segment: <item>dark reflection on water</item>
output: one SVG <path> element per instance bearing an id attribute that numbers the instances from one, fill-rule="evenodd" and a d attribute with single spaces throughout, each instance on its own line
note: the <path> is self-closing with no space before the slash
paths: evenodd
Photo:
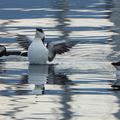
<path id="1" fill-rule="evenodd" d="M 63 86 L 62 85 L 62 89 L 65 91 L 61 96 L 60 102 L 63 106 L 59 109 L 62 111 L 64 111 L 62 114 L 63 118 L 59 119 L 60 120 L 69 120 L 73 117 L 74 111 L 72 111 L 71 107 L 72 105 L 68 102 L 72 102 L 73 101 L 72 98 L 73 94 L 72 96 L 71 91 L 70 85 L 65 84 L 67 85 Z"/>
<path id="2" fill-rule="evenodd" d="M 57 36 L 57 38 L 53 38 L 48 36 L 47 41 L 56 40 L 70 40 L 77 41 L 81 44 L 95 44 L 106 44 L 110 36 L 79 36 L 81 35 L 75 36 L 70 36 L 73 31 L 78 32 L 83 31 L 81 32 L 102 31 L 110 31 L 110 25 L 90 26 L 84 25 L 86 26 L 80 26 L 79 27 L 79 22 L 76 27 L 71 21 L 71 19 L 82 19 L 80 18 L 87 19 L 108 19 L 111 14 L 112 0 L 35 0 L 11 0 L 13 1 L 5 0 L 1 0 L 0 5 L 0 14 L 1 14 L 0 18 L 6 21 L 1 24 L 0 30 L 5 34 L 2 35 L 6 38 L 0 38 L 0 43 L 8 43 L 7 45 L 12 48 L 9 43 L 14 43 L 17 41 L 10 36 L 15 37 L 15 35 L 9 32 L 14 30 L 18 30 L 24 31 L 26 35 L 28 34 L 27 30 L 31 30 L 28 32 L 33 32 L 34 27 L 31 26 L 21 25 L 14 26 L 14 23 L 17 23 L 16 19 L 24 19 L 41 18 L 44 22 L 44 18 L 55 18 L 55 22 L 58 24 L 54 27 L 48 27 L 47 25 L 43 27 L 46 31 L 51 32 L 58 31 L 62 34 Z M 55 69 L 56 65 L 30 65 L 29 68 L 22 69 L 23 65 L 19 68 L 15 69 L 5 67 L 5 63 L 1 61 L 0 68 L 0 83 L 5 88 L 0 90 L 1 96 L 6 96 L 10 97 L 12 101 L 18 105 L 12 104 L 13 109 L 9 110 L 2 115 L 11 117 L 11 119 L 19 120 L 15 114 L 21 112 L 32 104 L 38 104 L 41 100 L 33 101 L 27 105 L 23 105 L 19 104 L 19 100 L 23 99 L 26 100 L 25 96 L 29 97 L 33 95 L 37 96 L 42 94 L 49 95 L 59 96 L 60 98 L 58 102 L 56 102 L 63 106 L 58 109 L 62 111 L 61 116 L 63 117 L 58 120 L 71 120 L 75 112 L 71 110 L 73 105 L 69 103 L 73 101 L 72 98 L 75 95 L 85 94 L 88 95 L 111 95 L 111 89 L 103 88 L 72 88 L 73 85 L 80 84 L 89 84 L 94 83 L 95 85 L 99 84 L 105 84 L 110 80 L 103 80 L 91 79 L 85 79 L 76 81 L 76 80 L 69 78 L 69 74 L 76 75 L 91 75 L 96 74 L 100 75 L 104 73 L 104 71 L 100 71 L 96 69 L 92 71 L 93 70 L 79 70 L 81 69 L 76 70 L 77 63 L 75 66 L 74 65 L 75 69 L 71 67 L 69 68 L 72 72 L 70 73 L 66 68 L 59 70 Z M 53 87 L 58 86 L 61 88 L 59 89 L 55 88 L 54 90 L 50 89 L 46 89 L 47 84 Z M 31 116 L 27 116 L 28 119 L 38 119 Z M 43 114 L 40 110 L 35 115 Z M 52 113 L 44 113 L 48 115 Z M 18 62 L 25 62 L 22 60 Z M 62 57 L 61 60 L 65 60 Z M 4 58 L 3 61 L 7 61 Z M 35 113 L 32 111 L 32 115 Z M 38 118 L 43 119 L 45 118 Z M 40 24 L 41 27 L 41 23 Z"/>
<path id="3" fill-rule="evenodd" d="M 56 73 L 55 70 L 54 66 L 55 67 L 52 63 L 50 66 L 49 64 L 49 70 L 48 68 L 49 72 L 47 84 L 53 84 L 64 85 L 72 82 L 67 76 L 64 72 L 60 73 Z M 64 71 L 66 70 L 61 70 Z"/>
<path id="4" fill-rule="evenodd" d="M 6 90 L 2 90 L 1 89 L 0 94 L 4 96 L 19 95 L 39 95 L 43 94 L 50 95 L 67 94 L 67 92 L 73 94 L 101 94 L 99 95 L 106 94 L 111 94 L 111 89 L 103 89 L 105 88 L 97 89 L 92 88 L 78 89 L 71 89 L 69 88 L 71 85 L 84 84 L 88 84 L 95 83 L 97 84 L 102 83 L 106 83 L 110 80 L 98 80 L 94 79 L 75 81 L 74 79 L 74 82 L 68 78 L 68 77 L 65 73 L 66 69 L 60 70 L 62 72 L 55 72 L 55 65 L 51 64 L 47 65 L 30 65 L 28 71 L 25 75 L 24 72 L 21 72 L 21 74 L 19 78 L 15 78 L 15 74 L 11 74 L 12 73 L 7 71 L 1 70 L 1 74 L 0 74 L 2 78 L 0 79 L 0 83 L 4 84 L 5 85 L 11 85 L 9 86 L 5 86 Z M 62 88 L 62 90 L 57 90 L 59 89 L 53 90 L 45 90 L 45 86 L 46 84 L 51 85 L 60 85 Z M 85 73 L 81 73 L 81 71 L 77 72 L 79 71 L 74 72 L 74 74 L 93 74 L 97 71 L 96 70 L 95 71 L 87 73 L 86 73 L 87 71 Z M 97 74 L 101 74 L 101 72 L 99 70 Z M 68 88 L 70 89 L 66 91 L 67 87 Z M 104 72 L 105 71 L 102 71 L 102 75 Z M 68 91 L 71 90 L 73 91 Z M 10 74 L 8 74 L 9 72 Z M 6 78 L 7 77 L 9 78 Z"/>
<path id="5" fill-rule="evenodd" d="M 120 1 L 118 0 L 114 1 L 113 0 L 114 6 L 112 10 L 113 11 L 111 16 L 110 19 L 114 24 L 113 31 L 113 32 L 117 33 L 116 35 L 112 36 L 112 41 L 110 42 L 111 48 L 111 54 L 109 54 L 108 59 L 112 61 L 113 62 L 119 62 L 120 60 L 120 20 L 119 22 L 120 14 Z M 112 114 L 116 117 L 115 118 L 119 120 L 120 118 L 120 103 L 119 105 L 120 101 L 120 94 L 119 87 L 115 87 L 116 91 L 113 91 L 116 93 L 114 94 L 117 98 L 117 99 L 116 103 L 118 104 L 118 108 L 116 112 Z M 111 84 L 114 86 L 120 86 L 120 67 L 118 66 L 116 66 L 116 81 L 115 81 Z"/>
<path id="6" fill-rule="evenodd" d="M 120 4 L 119 1 L 115 1 L 114 4 L 114 8 L 113 6 L 112 11 L 113 11 L 110 17 L 110 19 L 114 24 L 113 28 L 112 26 L 112 31 L 116 33 L 116 35 L 111 36 L 111 40 L 109 44 L 111 45 L 111 52 L 108 56 L 108 59 L 112 61 L 120 61 L 120 37 L 119 32 L 120 34 L 120 29 L 119 16 L 120 18 L 119 8 Z"/>
<path id="7" fill-rule="evenodd" d="M 35 85 L 34 88 L 34 94 L 44 94 L 45 87 L 46 81 L 47 83 L 48 71 L 48 65 L 30 65 L 29 68 L 28 80 L 28 84 L 34 84 Z"/>
<path id="8" fill-rule="evenodd" d="M 16 19 L 23 18 L 49 18 L 54 17 L 58 23 L 55 28 L 49 27 L 43 27 L 47 30 L 57 30 L 62 33 L 62 34 L 57 37 L 59 38 L 54 40 L 61 40 L 65 39 L 66 40 L 76 40 L 76 39 L 82 44 L 87 43 L 99 43 L 103 44 L 107 43 L 108 36 L 96 36 L 98 37 L 92 36 L 87 36 L 89 37 L 84 36 L 80 38 L 81 37 L 69 37 L 72 31 L 79 31 L 104 30 L 102 31 L 107 30 L 109 31 L 110 26 L 106 26 L 94 27 L 90 26 L 90 27 L 85 26 L 81 27 L 77 26 L 75 27 L 71 27 L 69 26 L 71 21 L 70 18 L 93 18 L 97 19 L 104 18 L 109 18 L 111 14 L 111 10 L 110 9 L 112 6 L 112 0 L 103 0 L 98 2 L 98 0 L 94 0 L 90 1 L 86 0 L 82 1 L 83 0 L 76 0 L 76 2 L 73 1 L 75 0 L 59 0 L 43 1 L 39 0 L 43 3 L 34 2 L 30 0 L 28 5 L 27 3 L 23 4 L 22 1 L 19 5 L 16 0 L 11 2 L 7 0 L 2 0 L 1 3 L 2 6 L 0 10 L 1 14 L 1 19 L 10 19 L 6 22 L 2 23 L 2 30 L 7 33 L 7 30 L 15 28 L 16 29 L 32 29 L 35 27 L 23 26 L 7 26 L 9 25 L 16 22 L 17 21 L 11 20 L 12 18 Z M 26 88 L 25 84 L 34 84 L 34 92 L 36 91 L 35 90 L 40 92 L 40 95 L 44 93 L 45 86 L 44 88 L 45 83 L 50 84 L 63 84 L 63 85 L 67 84 L 72 81 L 70 80 L 69 80 L 67 76 L 64 74 L 59 73 L 55 74 L 53 69 L 49 69 L 49 70 L 46 68 L 46 72 L 49 71 L 45 76 L 43 73 L 44 79 L 38 75 L 37 79 L 34 78 L 37 73 L 33 73 L 31 74 L 32 69 L 41 69 L 43 68 L 31 67 L 30 65 L 29 71 L 29 73 L 27 69 L 18 71 L 14 70 L 7 70 L 7 68 L 3 70 L 2 69 L 0 70 L 1 74 L 6 74 L 1 76 L 3 76 L 3 77 L 0 81 L 1 83 L 8 84 L 17 84 L 16 88 L 21 88 L 19 86 L 19 84 L 23 84 L 23 88 Z M 18 93 L 21 94 L 26 92 L 26 94 L 31 93 L 32 93 L 32 90 L 17 90 L 12 90 L 8 92 L 7 90 L 0 91 L 2 92 L 0 93 L 9 95 L 14 95 L 14 91 L 18 94 Z M 14 40 L 9 38 L 4 39 L 4 41 L 2 37 L 1 41 L 2 40 L 1 42 L 7 42 L 5 43 L 12 42 L 10 43 L 15 42 L 15 38 Z M 15 78 L 14 71 L 16 75 L 17 74 L 26 73 L 26 74 L 18 76 L 21 78 L 12 79 Z M 42 82 L 40 83 L 36 83 L 36 82 L 38 78 Z M 51 37 L 47 39 L 51 42 Z M 52 94 L 51 92 L 47 92 L 45 93 Z M 109 10 L 107 12 L 103 11 L 105 10 Z M 8 77 L 6 78 L 4 80 L 4 76 Z M 12 12 L 11 16 L 8 15 Z M 16 4 L 11 4 L 15 2 Z M 82 12 L 85 10 L 87 12 Z M 52 90 L 53 94 L 55 93 Z M 13 8 L 15 9 L 10 9 Z M 93 11 L 95 10 L 96 12 Z M 52 16 L 47 16 L 50 15 Z M 32 70 L 35 71 L 37 70 Z"/>
<path id="9" fill-rule="evenodd" d="M 72 82 L 72 81 L 68 79 L 68 78 L 65 74 L 59 73 L 56 74 L 54 70 L 54 65 L 49 64 L 51 65 L 46 64 L 48 65 L 29 65 L 28 73 L 28 75 L 26 71 L 26 75 L 23 70 L 22 72 L 19 79 L 15 78 L 15 75 L 17 74 L 12 74 L 14 73 L 10 71 L 12 70 L 2 70 L 1 68 L 1 72 L 0 75 L 3 77 L 0 79 L 0 83 L 7 85 L 11 85 L 11 87 L 6 87 L 6 90 L 2 90 L 0 91 L 1 95 L 10 95 L 8 96 L 15 95 L 24 95 L 28 94 L 28 95 L 32 94 L 39 95 L 44 94 L 45 90 L 45 84 L 52 84 L 65 85 Z M 15 87 L 15 90 L 12 89 L 12 87 Z M 34 85 L 32 86 L 30 88 L 30 85 Z M 32 90 L 28 90 L 32 88 Z M 6 78 L 7 77 L 9 78 Z"/>
<path id="10" fill-rule="evenodd" d="M 67 15 L 69 11 L 69 0 L 59 0 L 55 2 L 56 3 L 52 5 L 54 5 L 53 8 L 55 9 L 59 9 L 62 11 L 56 11 L 55 14 L 56 21 L 58 22 L 58 25 L 56 25 L 56 30 L 57 28 L 59 32 L 60 31 L 62 33 L 61 37 L 60 35 L 58 40 L 65 40 L 70 39 L 68 37 L 71 32 L 71 31 L 66 29 L 69 24 L 65 22 L 71 22 L 69 21 L 71 20 L 67 19 Z"/>
<path id="11" fill-rule="evenodd" d="M 74 3 L 74 0 L 50 0 L 52 1 L 47 0 L 43 2 L 43 1 L 40 0 L 39 2 L 31 0 L 29 2 L 29 4 L 14 4 L 16 5 L 15 7 L 13 3 L 18 1 L 13 1 L 9 3 L 9 1 L 7 0 L 3 1 L 3 0 L 1 2 L 2 6 L 0 10 L 1 15 L 1 19 L 7 19 L 8 21 L 3 22 L 1 26 L 1 31 L 5 34 L 5 38 L 0 38 L 0 42 L 2 43 L 4 42 L 5 43 L 16 42 L 16 40 L 12 38 L 9 37 L 10 36 L 13 36 L 17 33 L 11 34 L 10 31 L 15 30 L 24 30 L 25 33 L 28 34 L 27 30 L 32 30 L 28 32 L 33 32 L 35 27 L 29 26 L 23 26 L 25 25 L 20 26 L 18 25 L 16 26 L 12 25 L 14 23 L 18 21 L 12 20 L 12 18 L 20 19 L 24 18 L 28 19 L 33 18 L 55 18 L 55 19 L 58 23 L 54 28 L 45 26 L 43 27 L 46 31 L 53 30 L 52 32 L 55 32 L 53 31 L 57 30 L 63 34 L 61 35 L 59 35 L 58 38 L 48 38 L 47 41 L 56 40 L 63 40 L 63 39 L 67 40 L 80 41 L 78 42 L 82 44 L 89 43 L 99 43 L 103 44 L 107 43 L 106 40 L 106 39 L 110 39 L 106 36 L 96 36 L 98 37 L 92 36 L 84 36 L 80 38 L 81 37 L 69 37 L 72 31 L 83 31 L 102 30 L 100 31 L 108 30 L 108 32 L 111 26 L 102 26 L 98 27 L 88 26 L 77 26 L 73 27 L 69 26 L 69 23 L 71 23 L 71 18 L 93 18 L 97 19 L 97 18 L 101 19 L 106 18 L 108 19 L 109 18 L 111 14 L 111 10 L 110 9 L 112 6 L 112 0 L 105 0 L 101 1 L 95 0 L 90 1 L 86 0 L 82 1 L 83 0 L 76 0 Z M 42 3 L 43 4 L 38 3 L 41 1 Z M 104 11 L 104 10 L 108 10 L 109 11 Z M 6 36 L 8 35 L 8 37 L 7 38 Z M 8 26 L 9 25 L 11 25 L 12 26 Z"/>
<path id="12" fill-rule="evenodd" d="M 102 3 L 104 4 L 100 4 L 101 2 L 102 1 L 94 0 L 90 1 L 86 0 L 82 1 L 83 0 L 75 0 L 77 1 L 71 0 L 47 0 L 45 1 L 41 0 L 37 1 L 29 0 L 25 0 L 27 2 L 24 2 L 24 0 L 21 0 L 21 2 L 19 2 L 19 0 L 14 1 L 14 0 L 10 2 L 7 0 L 1 0 L 1 10 L 0 8 L 1 19 L 13 19 L 30 18 L 48 17 L 54 17 L 54 10 L 52 10 L 53 6 L 52 8 L 53 5 L 57 7 L 57 11 L 62 10 L 64 10 L 60 8 L 63 7 L 65 9 L 64 5 L 67 5 L 66 10 L 69 6 L 69 8 L 74 9 L 84 9 L 88 10 L 97 9 L 97 11 L 99 11 L 105 9 L 109 7 L 112 7 L 111 0 L 104 0 Z M 78 17 L 84 18 L 82 17 L 88 18 L 92 17 L 93 18 L 98 18 L 100 19 L 102 14 L 103 13 L 94 13 L 86 12 L 86 16 L 85 14 L 81 12 L 81 13 Z M 72 15 L 72 17 L 77 17 L 77 12 L 75 11 L 71 11 L 70 16 Z M 11 13 L 15 12 L 14 13 L 14 14 Z M 97 16 L 94 16 L 95 15 Z"/>
<path id="13" fill-rule="evenodd" d="M 39 95 L 44 94 L 45 90 L 45 85 L 46 83 L 51 85 L 52 84 L 61 85 L 61 86 L 64 91 L 64 93 L 60 95 L 60 99 L 59 103 L 63 104 L 63 106 L 59 109 L 63 111 L 65 111 L 61 114 L 63 117 L 63 118 L 59 120 L 69 119 L 71 118 L 73 113 L 70 109 L 71 109 L 71 106 L 68 102 L 72 101 L 71 97 L 70 90 L 69 86 L 72 81 L 68 79 L 68 77 L 64 74 L 56 74 L 54 70 L 54 65 L 50 65 L 52 64 L 48 65 L 29 65 L 28 74 L 21 75 L 21 77 L 19 81 L 19 83 L 17 83 L 17 85 L 12 85 L 15 84 L 16 84 L 16 81 L 15 79 L 14 82 L 10 83 L 11 85 L 12 86 L 6 87 L 5 86 L 6 90 L 0 90 L 0 94 L 3 96 L 9 96 L 14 103 L 15 104 L 10 104 L 8 103 L 9 106 L 13 106 L 13 108 L 8 110 L 5 113 L 1 114 L 0 115 L 8 116 L 12 119 L 14 120 L 18 120 L 19 119 L 15 116 L 20 112 L 24 112 L 24 108 L 25 109 L 31 105 L 34 104 L 39 104 L 39 98 L 36 97 L 36 101 L 32 101 L 34 102 L 27 104 L 29 105 L 20 105 L 18 104 L 20 100 L 23 99 L 23 100 L 27 99 L 23 97 L 22 98 L 19 96 L 24 95 Z M 7 72 L 2 70 L 3 68 L 4 70 L 4 65 L 2 65 L 1 71 L 1 75 L 3 75 L 7 76 L 8 74 L 6 73 L 10 73 L 8 69 Z M 34 85 L 34 88 L 31 90 L 22 90 L 29 86 L 26 85 L 32 85 L 30 84 Z M 0 83 L 5 84 L 5 85 L 9 83 L 5 82 L 2 82 L 7 79 L 2 78 L 4 79 L 1 80 L 0 78 Z M 27 116 L 28 119 L 33 118 L 28 116 Z M 12 88 L 13 86 L 15 89 L 14 91 Z M 14 97 L 17 95 L 19 95 L 18 97 Z M 34 114 L 37 115 L 37 113 Z M 11 82 L 10 78 L 9 79 Z M 16 106 L 17 103 L 18 105 Z M 47 115 L 49 114 L 48 112 Z M 40 114 L 39 112 L 38 114 Z M 43 116 L 43 113 L 42 114 Z"/>

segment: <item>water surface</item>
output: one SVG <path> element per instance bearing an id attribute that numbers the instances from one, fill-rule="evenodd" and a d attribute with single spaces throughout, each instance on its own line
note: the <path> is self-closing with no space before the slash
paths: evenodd
<path id="1" fill-rule="evenodd" d="M 56 120 L 76 120 L 83 119 L 81 120 L 93 118 L 96 120 L 105 118 L 105 113 L 114 118 L 114 116 L 110 113 L 112 106 L 111 102 L 115 102 L 117 98 L 113 96 L 112 90 L 109 84 L 116 78 L 113 73 L 113 69 L 110 64 L 110 63 L 107 59 L 111 51 L 110 45 L 108 43 L 112 40 L 112 36 L 117 34 L 111 30 L 111 26 L 112 28 L 115 24 L 109 20 L 112 12 L 111 9 L 113 6 L 112 0 L 69 0 L 23 0 L 1 0 L 0 7 L 0 43 L 6 46 L 10 50 L 23 50 L 16 41 L 15 37 L 18 33 L 30 36 L 33 36 L 35 33 L 35 27 L 38 26 L 44 29 L 46 36 L 46 42 L 60 40 L 65 40 L 72 41 L 77 43 L 71 50 L 71 51 L 62 55 L 58 55 L 55 60 L 47 65 L 32 65 L 34 66 L 29 65 L 27 58 L 19 56 L 14 56 L 4 57 L 0 58 L 0 103 L 1 119 L 16 120 L 33 120 L 37 119 Z M 92 101 L 97 101 L 95 103 Z"/>

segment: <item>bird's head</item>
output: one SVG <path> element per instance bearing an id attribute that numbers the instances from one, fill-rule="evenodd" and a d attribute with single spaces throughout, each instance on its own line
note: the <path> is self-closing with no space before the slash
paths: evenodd
<path id="1" fill-rule="evenodd" d="M 40 28 L 36 28 L 36 37 L 40 38 L 43 42 L 44 44 L 45 35 L 42 29 Z"/>

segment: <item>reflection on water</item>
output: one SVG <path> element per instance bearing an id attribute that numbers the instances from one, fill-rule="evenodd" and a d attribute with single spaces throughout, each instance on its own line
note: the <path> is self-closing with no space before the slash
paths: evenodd
<path id="1" fill-rule="evenodd" d="M 65 110 L 65 113 L 63 113 L 63 116 L 65 116 L 65 119 L 70 118 L 71 118 L 72 114 L 71 109 L 70 111 L 71 106 L 67 103 L 70 101 L 71 101 L 71 95 L 67 93 L 70 92 L 69 87 L 69 86 L 72 81 L 68 79 L 68 77 L 64 74 L 56 72 L 55 71 L 55 65 L 51 64 L 43 65 L 29 65 L 29 68 L 25 70 L 26 72 L 10 70 L 4 70 L 6 66 L 5 64 L 0 64 L 1 65 L 0 74 L 1 78 L 0 79 L 0 83 L 5 89 L 2 90 L 2 87 L 0 91 L 1 96 L 9 96 L 10 98 L 10 103 L 7 104 L 7 106 L 11 106 L 13 107 L 4 113 L 1 113 L 0 115 L 7 116 L 8 116 L 12 119 L 18 120 L 17 119 L 16 114 L 18 114 L 25 111 L 23 110 L 29 108 L 29 106 L 37 106 L 35 105 L 39 104 L 40 100 L 38 95 L 40 95 L 45 94 L 46 88 L 45 89 L 46 84 L 51 85 L 55 84 L 56 85 L 61 85 L 62 89 L 65 91 L 62 96 L 62 93 L 61 96 L 61 100 L 58 102 L 65 105 L 59 109 L 61 110 Z M 19 103 L 19 101 L 23 102 L 24 101 L 29 100 L 29 97 L 32 98 L 30 96 L 28 96 L 28 99 L 25 97 L 26 95 L 33 95 L 37 95 L 33 100 L 34 101 L 30 102 L 28 101 L 24 106 L 24 102 L 23 105 Z M 27 118 L 31 118 L 29 115 Z M 64 114 L 68 114 L 67 116 Z M 54 90 L 53 93 L 54 95 Z M 62 120 L 64 119 L 59 119 Z M 48 93 L 50 93 L 49 91 Z M 52 92 L 51 93 L 52 95 Z"/>
<path id="2" fill-rule="evenodd" d="M 68 37 L 71 32 L 71 31 L 66 29 L 68 26 L 70 21 L 67 17 L 67 15 L 69 11 L 69 1 L 67 0 L 59 0 L 54 2 L 56 3 L 52 5 L 54 5 L 53 8 L 62 10 L 60 11 L 56 11 L 55 14 L 56 20 L 58 23 L 58 25 L 56 25 L 56 30 L 57 28 L 59 32 L 60 31 L 62 34 L 63 35 L 59 36 L 59 40 L 68 40 L 69 38 Z"/>
<path id="3" fill-rule="evenodd" d="M 4 70 L 4 66 L 3 64 L 0 70 L 1 77 L 0 82 L 0 83 L 5 84 L 9 84 L 12 86 L 7 87 L 6 90 L 1 91 L 1 95 L 27 95 L 25 94 L 32 95 L 40 95 L 45 93 L 45 84 L 54 84 L 63 85 L 67 84 L 71 82 L 65 74 L 59 73 L 55 73 L 54 69 L 54 65 L 52 64 L 48 64 L 46 65 L 29 65 L 28 72 L 27 71 L 25 75 L 25 73 L 21 71 L 21 75 L 18 76 L 19 80 L 15 78 L 16 76 L 13 71 L 9 70 Z M 8 76 L 8 79 L 5 77 Z"/>
<path id="4" fill-rule="evenodd" d="M 114 4 L 114 8 L 112 8 L 112 12 L 113 11 L 111 16 L 110 19 L 114 24 L 114 26 L 112 28 L 113 32 L 117 33 L 117 34 L 112 36 L 112 41 L 110 42 L 111 48 L 111 54 L 107 57 L 112 61 L 120 61 L 120 34 L 119 36 L 120 30 L 120 24 L 119 20 L 120 16 L 119 10 L 120 2 L 119 1 L 115 1 Z"/>
<path id="5" fill-rule="evenodd" d="M 57 84 L 55 85 L 59 84 L 57 85 L 63 85 L 68 84 L 72 82 L 67 76 L 67 74 L 66 76 L 64 72 L 60 73 L 56 73 L 55 70 L 54 66 L 55 67 L 52 63 L 50 66 L 49 64 L 49 72 L 47 84 Z M 65 69 L 61 70 L 64 71 L 64 70 Z"/>
<path id="6" fill-rule="evenodd" d="M 46 81 L 47 83 L 48 71 L 48 65 L 30 65 L 29 67 L 28 80 L 28 84 L 34 84 L 34 91 L 33 89 L 34 94 L 44 94 L 45 87 Z"/>
<path id="7" fill-rule="evenodd" d="M 1 27 L 0 32 L 0 43 L 4 44 L 8 49 L 13 50 L 19 49 L 20 50 L 24 50 L 16 43 L 15 36 L 17 34 L 34 35 L 34 31 L 36 26 L 42 27 L 45 31 L 46 37 L 46 41 L 62 40 L 65 39 L 65 40 L 78 41 L 78 44 L 71 51 L 62 56 L 58 55 L 53 63 L 60 63 L 57 65 L 28 65 L 28 61 L 24 58 L 16 59 L 1 58 L 0 71 L 0 83 L 1 105 L 3 102 L 4 106 L 1 106 L 1 111 L 0 115 L 5 119 L 12 120 L 24 120 L 46 119 L 57 120 L 88 119 L 92 116 L 97 120 L 97 118 L 104 119 L 105 114 L 111 111 L 112 106 L 103 112 L 101 106 L 109 106 L 113 101 L 109 98 L 112 94 L 111 88 L 108 87 L 108 82 L 113 80 L 111 73 L 109 73 L 106 64 L 106 57 L 109 53 L 109 49 L 108 42 L 114 33 L 110 29 L 113 24 L 112 22 L 108 20 L 111 15 L 112 0 L 43 0 L 36 1 L 34 0 L 21 0 L 21 2 L 18 0 L 1 0 L 0 5 L 1 5 L 0 12 L 1 16 L 0 23 Z M 97 103 L 93 104 L 93 101 L 97 101 Z M 102 100 L 104 102 L 100 104 Z M 97 97 L 93 96 L 97 95 Z M 95 109 L 93 108 L 95 105 Z"/>

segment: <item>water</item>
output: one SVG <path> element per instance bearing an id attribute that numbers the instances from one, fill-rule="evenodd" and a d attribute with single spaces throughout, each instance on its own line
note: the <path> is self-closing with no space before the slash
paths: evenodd
<path id="1" fill-rule="evenodd" d="M 116 99 L 113 94 L 112 90 L 109 85 L 115 78 L 112 67 L 107 59 L 111 53 L 111 49 L 109 44 L 112 40 L 112 36 L 117 34 L 110 29 L 115 25 L 110 19 L 112 13 L 111 9 L 113 6 L 112 0 L 51 0 L 11 0 L 13 1 L 5 0 L 1 0 L 0 5 L 0 43 L 6 46 L 10 50 L 23 50 L 17 42 L 15 38 L 18 33 L 24 35 L 33 36 L 35 33 L 35 27 L 38 26 L 44 29 L 46 36 L 46 42 L 60 40 L 65 40 L 72 41 L 77 43 L 71 50 L 71 51 L 62 55 L 57 55 L 55 60 L 47 65 L 29 65 L 27 58 L 19 56 L 15 56 L 1 57 L 0 60 L 0 106 L 0 113 L 1 119 L 12 120 L 33 120 L 37 119 L 58 120 L 77 120 L 81 119 L 86 120 L 91 118 L 91 117 L 97 120 L 97 118 L 101 119 L 105 118 L 104 113 L 108 114 L 112 119 L 113 117 L 109 111 L 111 111 L 113 103 Z M 93 101 L 98 101 L 94 105 Z"/>

